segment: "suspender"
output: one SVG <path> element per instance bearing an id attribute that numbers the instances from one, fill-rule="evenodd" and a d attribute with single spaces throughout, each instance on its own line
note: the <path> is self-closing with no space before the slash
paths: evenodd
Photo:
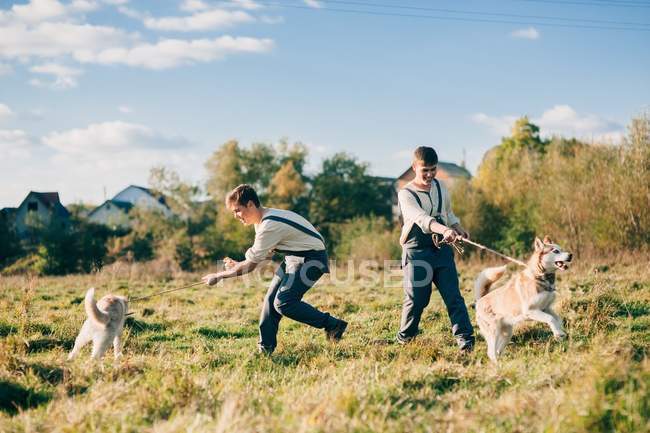
<path id="1" fill-rule="evenodd" d="M 300 224 L 286 218 L 278 216 L 272 215 L 264 216 L 261 221 L 270 220 L 281 222 L 286 224 L 296 229 L 301 231 L 306 234 L 320 240 L 325 244 L 324 238 L 318 233 L 307 228 Z"/>
<path id="2" fill-rule="evenodd" d="M 435 218 L 437 222 L 441 223 L 441 216 L 440 218 L 442 207 L 442 195 L 440 185 L 437 179 L 433 179 L 435 183 L 437 191 L 438 201 L 437 209 L 436 213 Z M 422 203 L 417 193 L 409 188 L 403 188 L 411 193 L 420 207 L 423 208 Z"/>

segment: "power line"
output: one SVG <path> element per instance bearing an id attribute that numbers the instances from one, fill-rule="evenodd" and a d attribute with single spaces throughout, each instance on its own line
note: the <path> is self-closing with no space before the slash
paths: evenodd
<path id="1" fill-rule="evenodd" d="M 621 7 L 644 8 L 650 8 L 650 3 L 622 2 L 615 2 L 611 0 L 604 0 L 600 1 L 596 0 L 584 1 L 556 0 L 518 0 L 520 1 L 546 3 L 556 4 L 571 5 L 601 6 L 602 7 Z"/>
<path id="2" fill-rule="evenodd" d="M 570 24 L 541 22 L 489 19 L 462 17 L 442 16 L 388 12 L 384 12 L 373 10 L 348 9 L 327 7 L 315 8 L 308 6 L 292 5 L 270 1 L 258 0 L 258 3 L 284 8 L 307 10 L 314 12 L 324 11 L 328 12 L 345 13 L 367 15 L 409 18 L 428 19 L 440 21 L 448 21 L 469 22 L 528 25 L 569 28 L 610 30 L 650 32 L 650 28 L 621 27 L 592 25 Z M 638 23 L 634 25 L 642 25 Z"/>
<path id="3" fill-rule="evenodd" d="M 383 3 L 366 2 L 362 1 L 336 0 L 327 0 L 326 4 L 331 3 L 358 6 L 366 6 L 396 9 L 437 12 L 483 16 L 489 16 L 534 19 L 553 20 L 582 23 L 594 23 L 601 24 L 643 26 L 650 26 L 650 23 L 609 21 L 607 20 L 599 20 L 579 18 L 567 18 L 555 16 L 526 15 L 518 14 L 502 13 L 451 9 L 396 5 L 391 5 Z"/>

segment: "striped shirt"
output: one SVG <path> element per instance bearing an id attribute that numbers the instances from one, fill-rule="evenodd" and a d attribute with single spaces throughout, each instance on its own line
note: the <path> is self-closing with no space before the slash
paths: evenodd
<path id="1" fill-rule="evenodd" d="M 313 250 L 320 251 L 325 250 L 325 246 L 321 236 L 309 221 L 296 213 L 291 211 L 272 208 L 265 208 L 262 219 L 269 217 L 277 217 L 285 219 L 306 229 L 321 237 L 321 240 L 287 223 L 271 219 L 266 219 L 259 223 L 254 225 L 256 235 L 253 246 L 248 249 L 245 254 L 246 259 L 251 262 L 258 263 L 267 259 L 273 250 L 292 251 L 306 251 Z"/>
<path id="2" fill-rule="evenodd" d="M 414 224 L 418 225 L 424 234 L 428 234 L 432 233 L 429 227 L 431 222 L 435 220 L 435 216 L 438 206 L 438 192 L 433 182 L 430 191 L 424 191 L 415 187 L 411 181 L 398 193 L 398 200 L 402 215 L 403 221 L 403 225 L 400 238 L 400 244 L 404 244 Z M 441 217 L 445 225 L 449 227 L 460 222 L 459 218 L 452 211 L 449 192 L 442 182 L 439 181 L 442 195 Z M 415 198 L 406 188 L 416 192 L 422 205 L 421 207 Z"/>

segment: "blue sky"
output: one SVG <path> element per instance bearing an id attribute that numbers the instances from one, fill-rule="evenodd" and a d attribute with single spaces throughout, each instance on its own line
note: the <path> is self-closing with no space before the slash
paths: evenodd
<path id="1" fill-rule="evenodd" d="M 384 176 L 397 176 L 409 165 L 409 152 L 419 144 L 435 146 L 442 160 L 460 163 L 465 151 L 467 167 L 474 172 L 484 152 L 499 142 L 515 118 L 527 113 L 546 133 L 617 142 L 631 117 L 650 107 L 650 0 L 505 0 L 501 1 L 397 0 L 241 0 L 237 1 L 179 0 L 37 0 L 14 2 L 0 1 L 0 207 L 17 206 L 29 190 L 59 191 L 63 202 L 99 202 L 130 184 L 146 185 L 150 166 L 163 164 L 176 170 L 188 181 L 205 179 L 204 162 L 219 145 L 233 137 L 245 146 L 257 141 L 276 142 L 283 137 L 305 143 L 310 151 L 310 170 L 317 170 L 322 159 L 342 150 L 370 163 L 372 173 Z"/>

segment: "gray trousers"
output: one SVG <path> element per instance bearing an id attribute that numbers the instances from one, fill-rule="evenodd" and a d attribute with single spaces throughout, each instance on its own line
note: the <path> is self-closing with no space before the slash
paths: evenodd
<path id="1" fill-rule="evenodd" d="M 464 300 L 460 292 L 457 272 L 451 247 L 444 244 L 440 249 L 429 248 L 421 249 L 404 248 L 402 262 L 404 274 L 403 286 L 404 290 L 404 299 L 398 338 L 406 341 L 415 337 L 418 333 L 419 324 L 423 310 L 429 303 L 432 291 L 432 282 L 436 287 L 441 295 L 446 307 L 452 326 L 452 332 L 460 348 L 474 343 L 473 330 Z"/>
<path id="2" fill-rule="evenodd" d="M 322 267 L 316 262 L 294 263 L 287 257 L 277 270 L 263 301 L 259 325 L 259 331 L 260 335 L 259 346 L 268 352 L 272 352 L 277 345 L 277 335 L 280 319 L 284 316 L 319 329 L 333 329 L 339 321 L 327 313 L 322 312 L 303 301 L 302 297 L 316 282 L 323 274 Z"/>

